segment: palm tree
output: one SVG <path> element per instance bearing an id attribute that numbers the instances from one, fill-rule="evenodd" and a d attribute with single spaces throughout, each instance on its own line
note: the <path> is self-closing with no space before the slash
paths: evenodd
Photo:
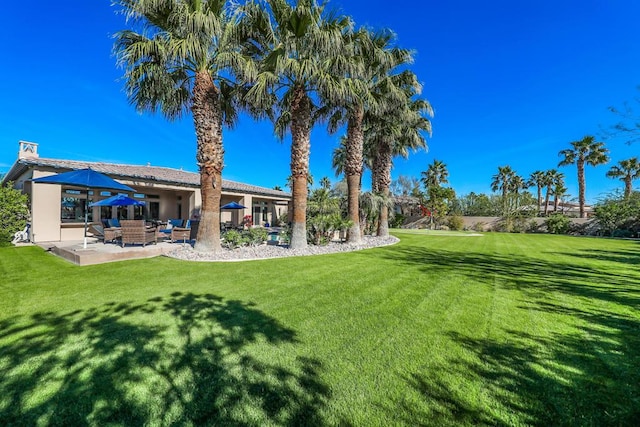
<path id="1" fill-rule="evenodd" d="M 562 176 L 564 175 L 554 169 L 549 170 L 545 171 L 542 183 L 545 185 L 546 189 L 544 211 L 544 216 L 548 216 L 548 210 L 550 198 L 551 195 L 554 194 L 554 188 L 553 190 L 554 183 L 558 181 L 558 176 Z"/>
<path id="2" fill-rule="evenodd" d="M 585 174 L 585 164 L 595 166 L 609 162 L 608 151 L 604 146 L 604 143 L 595 141 L 595 137 L 591 136 L 585 136 L 582 140 L 571 142 L 572 148 L 560 151 L 559 155 L 564 157 L 559 163 L 559 166 L 563 166 L 576 164 L 577 170 L 579 189 L 579 204 L 580 218 L 585 218 L 586 216 L 584 209 L 585 203 L 585 191 L 586 187 Z"/>
<path id="3" fill-rule="evenodd" d="M 634 157 L 629 159 L 619 161 L 617 165 L 612 166 L 610 170 L 607 172 L 606 176 L 612 178 L 618 178 L 625 183 L 624 197 L 625 199 L 629 198 L 632 192 L 632 184 L 633 180 L 640 178 L 640 163 L 637 157 Z"/>
<path id="4" fill-rule="evenodd" d="M 502 195 L 503 215 L 506 215 L 507 211 L 508 201 L 508 195 L 511 189 L 511 183 L 513 178 L 516 174 L 509 165 L 498 167 L 498 173 L 492 176 L 491 189 L 493 191 L 501 191 Z"/>
<path id="5" fill-rule="evenodd" d="M 410 151 L 426 147 L 426 140 L 423 133 L 431 134 L 431 122 L 426 116 L 433 116 L 433 111 L 428 101 L 419 98 L 414 99 L 419 93 L 420 88 L 414 73 L 404 72 L 406 99 L 402 105 L 388 104 L 389 110 L 383 114 L 371 114 L 368 118 L 368 133 L 365 137 L 371 139 L 370 143 L 373 151 L 372 174 L 372 190 L 388 198 L 390 193 L 391 173 L 394 156 L 408 157 Z M 389 209 L 388 205 L 382 205 L 379 217 L 377 236 L 386 238 L 389 234 L 388 227 Z"/>
<path id="6" fill-rule="evenodd" d="M 331 182 L 329 178 L 325 176 L 326 177 L 321 178 L 319 182 L 321 188 L 325 189 L 326 190 L 330 190 L 331 186 Z"/>
<path id="7" fill-rule="evenodd" d="M 554 196 L 554 207 L 553 211 L 554 213 L 558 211 L 558 209 L 560 198 L 566 194 L 568 190 L 565 186 L 564 179 L 564 174 L 558 172 L 552 179 L 552 183 L 553 187 L 552 191 Z"/>
<path id="8" fill-rule="evenodd" d="M 248 2 L 242 9 L 247 19 L 261 29 L 258 42 L 253 45 L 259 52 L 260 61 L 253 85 L 247 93 L 245 99 L 252 107 L 252 111 L 259 115 L 273 117 L 275 132 L 282 140 L 290 130 L 292 142 L 291 146 L 292 204 L 292 220 L 291 249 L 303 248 L 307 246 L 306 228 L 307 186 L 309 171 L 310 135 L 320 107 L 315 102 L 325 96 L 344 91 L 344 86 L 333 76 L 340 75 L 334 59 L 343 53 L 344 40 L 343 35 L 352 25 L 348 17 L 325 14 L 325 8 L 314 0 L 298 0 L 294 6 L 286 0 L 266 0 L 269 12 L 256 2 Z"/>
<path id="9" fill-rule="evenodd" d="M 115 0 L 123 9 L 127 22 L 140 31 L 126 30 L 117 33 L 114 47 L 118 64 L 125 69 L 126 90 L 129 100 L 140 111 L 161 112 L 168 120 L 178 119 L 189 109 L 193 117 L 197 144 L 196 157 L 200 172 L 200 188 L 202 201 L 201 218 L 195 249 L 202 251 L 216 251 L 220 249 L 220 204 L 224 150 L 222 138 L 222 125 L 232 126 L 236 119 L 234 84 L 229 79 L 232 69 L 240 68 L 245 62 L 240 54 L 240 42 L 235 31 L 238 21 L 226 7 L 224 0 Z"/>
<path id="10" fill-rule="evenodd" d="M 529 187 L 528 182 L 522 177 L 516 174 L 510 180 L 509 186 L 514 195 L 514 207 L 516 210 L 519 206 L 519 199 L 520 191 Z"/>
<path id="11" fill-rule="evenodd" d="M 535 186 L 537 190 L 538 216 L 540 213 L 542 202 L 542 188 L 545 187 L 545 172 L 538 170 L 530 174 L 528 185 L 531 186 Z"/>
<path id="12" fill-rule="evenodd" d="M 355 32 L 346 33 L 345 58 L 351 68 L 344 78 L 343 83 L 351 90 L 340 93 L 334 92 L 338 97 L 329 98 L 329 109 L 333 111 L 329 124 L 329 130 L 333 133 L 342 125 L 347 124 L 347 135 L 345 140 L 344 155 L 342 166 L 348 186 L 348 215 L 354 224 L 348 234 L 348 242 L 359 243 L 361 239 L 360 228 L 357 223 L 359 214 L 359 200 L 363 168 L 364 146 L 364 130 L 363 123 L 366 111 L 382 110 L 376 93 L 380 91 L 380 87 L 385 85 L 389 97 L 394 95 L 399 99 L 405 94 L 393 85 L 389 85 L 394 68 L 401 64 L 411 63 L 412 59 L 409 51 L 391 47 L 391 43 L 395 38 L 394 34 L 387 30 L 374 32 L 363 28 Z"/>
<path id="13" fill-rule="evenodd" d="M 421 172 L 422 177 L 421 180 L 425 188 L 433 187 L 437 187 L 444 183 L 448 183 L 448 176 L 449 174 L 445 163 L 441 161 L 434 159 L 432 163 L 428 167 L 426 171 Z"/>

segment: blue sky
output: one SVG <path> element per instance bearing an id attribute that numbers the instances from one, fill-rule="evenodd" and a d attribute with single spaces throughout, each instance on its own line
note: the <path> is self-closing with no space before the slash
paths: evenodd
<path id="1" fill-rule="evenodd" d="M 458 194 L 490 191 L 491 178 L 498 166 L 509 165 L 525 177 L 535 170 L 557 168 L 558 152 L 589 133 L 600 136 L 602 130 L 618 120 L 606 107 L 620 106 L 640 95 L 640 31 L 636 30 L 640 7 L 638 0 L 583 0 L 495 1 L 459 0 L 435 1 L 397 0 L 391 3 L 377 0 L 331 0 L 330 5 L 353 17 L 357 25 L 392 28 L 397 34 L 400 46 L 416 50 L 416 60 L 413 69 L 424 85 L 423 96 L 434 105 L 433 137 L 428 139 L 429 150 L 412 154 L 408 160 L 396 159 L 393 175 L 419 176 L 434 158 L 446 162 L 450 173 L 450 182 Z M 195 136 L 190 115 L 179 122 L 168 122 L 159 115 L 139 114 L 126 102 L 121 74 L 111 53 L 113 33 L 125 28 L 124 18 L 116 14 L 109 0 L 60 2 L 35 0 L 26 12 L 22 3 L 11 2 L 4 6 L 5 19 L 0 29 L 0 39 L 5 40 L 0 78 L 0 137 L 0 172 L 6 172 L 16 159 L 19 140 L 38 142 L 41 157 L 165 166 L 195 171 Z M 225 178 L 266 186 L 284 185 L 289 172 L 289 142 L 280 143 L 273 135 L 271 123 L 242 118 L 234 130 L 224 132 Z M 611 164 L 587 169 L 587 200 L 591 201 L 623 185 L 604 176 L 610 166 L 620 160 L 640 155 L 640 143 L 628 146 L 623 138 L 605 140 L 613 158 Z M 337 181 L 331 168 L 331 154 L 341 134 L 330 135 L 319 125 L 312 134 L 310 167 L 316 182 L 325 175 Z M 576 167 L 563 167 L 570 195 L 577 197 Z"/>

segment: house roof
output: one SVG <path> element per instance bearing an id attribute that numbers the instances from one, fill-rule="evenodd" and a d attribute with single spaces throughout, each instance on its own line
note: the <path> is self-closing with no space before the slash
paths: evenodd
<path id="1" fill-rule="evenodd" d="M 107 174 L 115 178 L 150 181 L 165 184 L 186 186 L 196 188 L 200 186 L 200 174 L 177 169 L 147 165 L 147 166 L 94 162 L 77 161 L 43 158 L 37 158 L 22 158 L 17 160 L 6 176 L 5 180 L 15 179 L 27 169 L 31 167 L 45 167 L 69 170 L 74 170 L 88 168 Z M 261 195 L 285 199 L 291 199 L 291 194 L 286 192 L 248 184 L 222 179 L 222 191 Z"/>

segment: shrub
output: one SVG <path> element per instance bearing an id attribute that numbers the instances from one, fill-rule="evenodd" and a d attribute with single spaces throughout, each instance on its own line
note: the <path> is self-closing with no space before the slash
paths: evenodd
<path id="1" fill-rule="evenodd" d="M 483 222 L 476 222 L 475 224 L 474 222 L 471 228 L 475 231 L 478 232 L 483 232 L 485 229 L 485 225 L 487 225 Z"/>
<path id="2" fill-rule="evenodd" d="M 246 241 L 247 242 L 243 235 L 239 231 L 235 230 L 229 230 L 223 234 L 222 239 L 223 237 L 223 246 L 230 249 L 234 249 L 245 245 Z"/>
<path id="3" fill-rule="evenodd" d="M 259 227 L 255 227 L 248 230 L 242 233 L 244 238 L 249 246 L 256 246 L 261 244 L 267 240 L 268 234 L 267 230 L 263 228 Z"/>
<path id="4" fill-rule="evenodd" d="M 529 233 L 535 233 L 539 231 L 539 226 L 536 220 L 532 219 L 531 219 L 527 225 L 526 232 Z"/>
<path id="5" fill-rule="evenodd" d="M 390 221 L 390 224 L 389 224 L 391 228 L 401 228 L 406 218 L 403 214 L 396 213 Z"/>
<path id="6" fill-rule="evenodd" d="M 549 233 L 554 234 L 565 234 L 569 231 L 571 224 L 570 219 L 564 215 L 560 213 L 556 213 L 549 216 L 545 221 L 545 225 Z"/>
<path id="7" fill-rule="evenodd" d="M 446 226 L 447 225 L 450 230 L 452 230 L 459 231 L 463 229 L 464 225 L 464 221 L 462 217 L 458 215 L 455 215 L 448 217 Z"/>
<path id="8" fill-rule="evenodd" d="M 4 246 L 9 245 L 15 233 L 24 229 L 26 225 L 29 216 L 28 203 L 28 197 L 20 191 L 13 188 L 12 182 L 7 182 L 0 187 L 0 246 Z"/>

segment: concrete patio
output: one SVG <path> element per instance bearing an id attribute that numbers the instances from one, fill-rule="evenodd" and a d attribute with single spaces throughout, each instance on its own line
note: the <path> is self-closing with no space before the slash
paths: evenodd
<path id="1" fill-rule="evenodd" d="M 156 244 L 149 244 L 144 247 L 141 245 L 128 245 L 123 248 L 120 244 L 110 243 L 105 244 L 92 238 L 88 238 L 87 249 L 83 248 L 83 241 L 47 242 L 38 243 L 37 245 L 59 257 L 81 266 L 98 264 L 117 261 L 148 258 L 159 256 L 172 251 L 185 244 L 181 242 L 171 243 L 168 241 L 160 241 Z"/>

